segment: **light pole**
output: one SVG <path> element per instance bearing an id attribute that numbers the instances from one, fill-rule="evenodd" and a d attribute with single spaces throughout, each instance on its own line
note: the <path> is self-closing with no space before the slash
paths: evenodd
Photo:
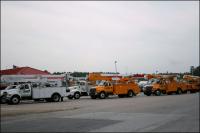
<path id="1" fill-rule="evenodd" d="M 117 64 L 116 66 L 117 61 L 113 62 L 115 63 L 115 67 L 116 73 L 117 75 Z"/>

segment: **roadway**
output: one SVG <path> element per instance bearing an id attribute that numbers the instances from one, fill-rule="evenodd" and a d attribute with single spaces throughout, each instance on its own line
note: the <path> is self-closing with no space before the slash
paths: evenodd
<path id="1" fill-rule="evenodd" d="M 91 99 L 88 97 L 82 97 L 77 100 L 72 100 L 64 99 L 64 102 L 55 103 L 51 103 L 27 101 L 23 102 L 18 105 L 7 105 L 5 104 L 1 105 L 1 132 L 73 132 L 199 132 L 199 92 L 194 94 L 173 95 L 159 96 L 146 96 L 142 95 L 131 98 L 118 98 L 117 96 L 113 96 L 103 100 L 97 99 Z"/>

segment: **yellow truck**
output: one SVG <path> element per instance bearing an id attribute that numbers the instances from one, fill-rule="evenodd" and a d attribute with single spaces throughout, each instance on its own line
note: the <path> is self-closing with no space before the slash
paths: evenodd
<path id="1" fill-rule="evenodd" d="M 156 79 L 158 80 L 154 82 L 151 87 L 147 88 L 144 89 L 144 94 L 148 96 L 152 95 L 150 94 L 155 94 L 156 96 L 160 96 L 162 94 L 170 94 L 174 93 L 178 94 L 185 93 L 187 90 L 187 85 L 185 83 L 176 81 L 174 78 L 176 77 L 171 75 L 169 76 L 161 76 L 163 77 Z"/>
<path id="2" fill-rule="evenodd" d="M 101 98 L 99 99 L 104 99 L 110 95 L 118 95 L 118 97 L 132 97 L 138 94 L 139 92 L 140 94 L 140 89 L 138 85 L 133 81 L 121 80 L 117 81 L 101 81 L 101 83 L 97 86 L 94 87 L 90 89 L 90 93 L 89 94 L 92 99 Z"/>
<path id="3" fill-rule="evenodd" d="M 183 82 L 185 82 L 187 86 L 187 91 L 190 91 L 192 93 L 199 92 L 200 88 L 200 77 L 199 76 L 185 75 L 183 77 Z"/>

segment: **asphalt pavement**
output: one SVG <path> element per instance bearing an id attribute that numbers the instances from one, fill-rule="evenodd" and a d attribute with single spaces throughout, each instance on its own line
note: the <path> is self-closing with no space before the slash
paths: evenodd
<path id="1" fill-rule="evenodd" d="M 64 102 L 53 103 L 49 103 L 41 102 L 36 103 L 32 101 L 24 102 L 18 105 L 5 105 L 7 104 L 1 106 L 1 132 L 199 132 L 199 92 L 194 94 L 173 95 L 157 96 L 146 96 L 142 95 L 131 98 L 119 98 L 116 96 L 112 96 L 106 99 L 90 99 L 90 97 L 82 97 L 77 100 L 72 100 L 64 99 Z"/>

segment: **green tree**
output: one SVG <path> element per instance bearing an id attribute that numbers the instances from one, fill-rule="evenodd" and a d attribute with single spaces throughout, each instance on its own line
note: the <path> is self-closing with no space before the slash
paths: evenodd
<path id="1" fill-rule="evenodd" d="M 196 76 L 200 76 L 200 66 L 199 66 L 195 68 L 194 67 L 193 75 Z"/>

